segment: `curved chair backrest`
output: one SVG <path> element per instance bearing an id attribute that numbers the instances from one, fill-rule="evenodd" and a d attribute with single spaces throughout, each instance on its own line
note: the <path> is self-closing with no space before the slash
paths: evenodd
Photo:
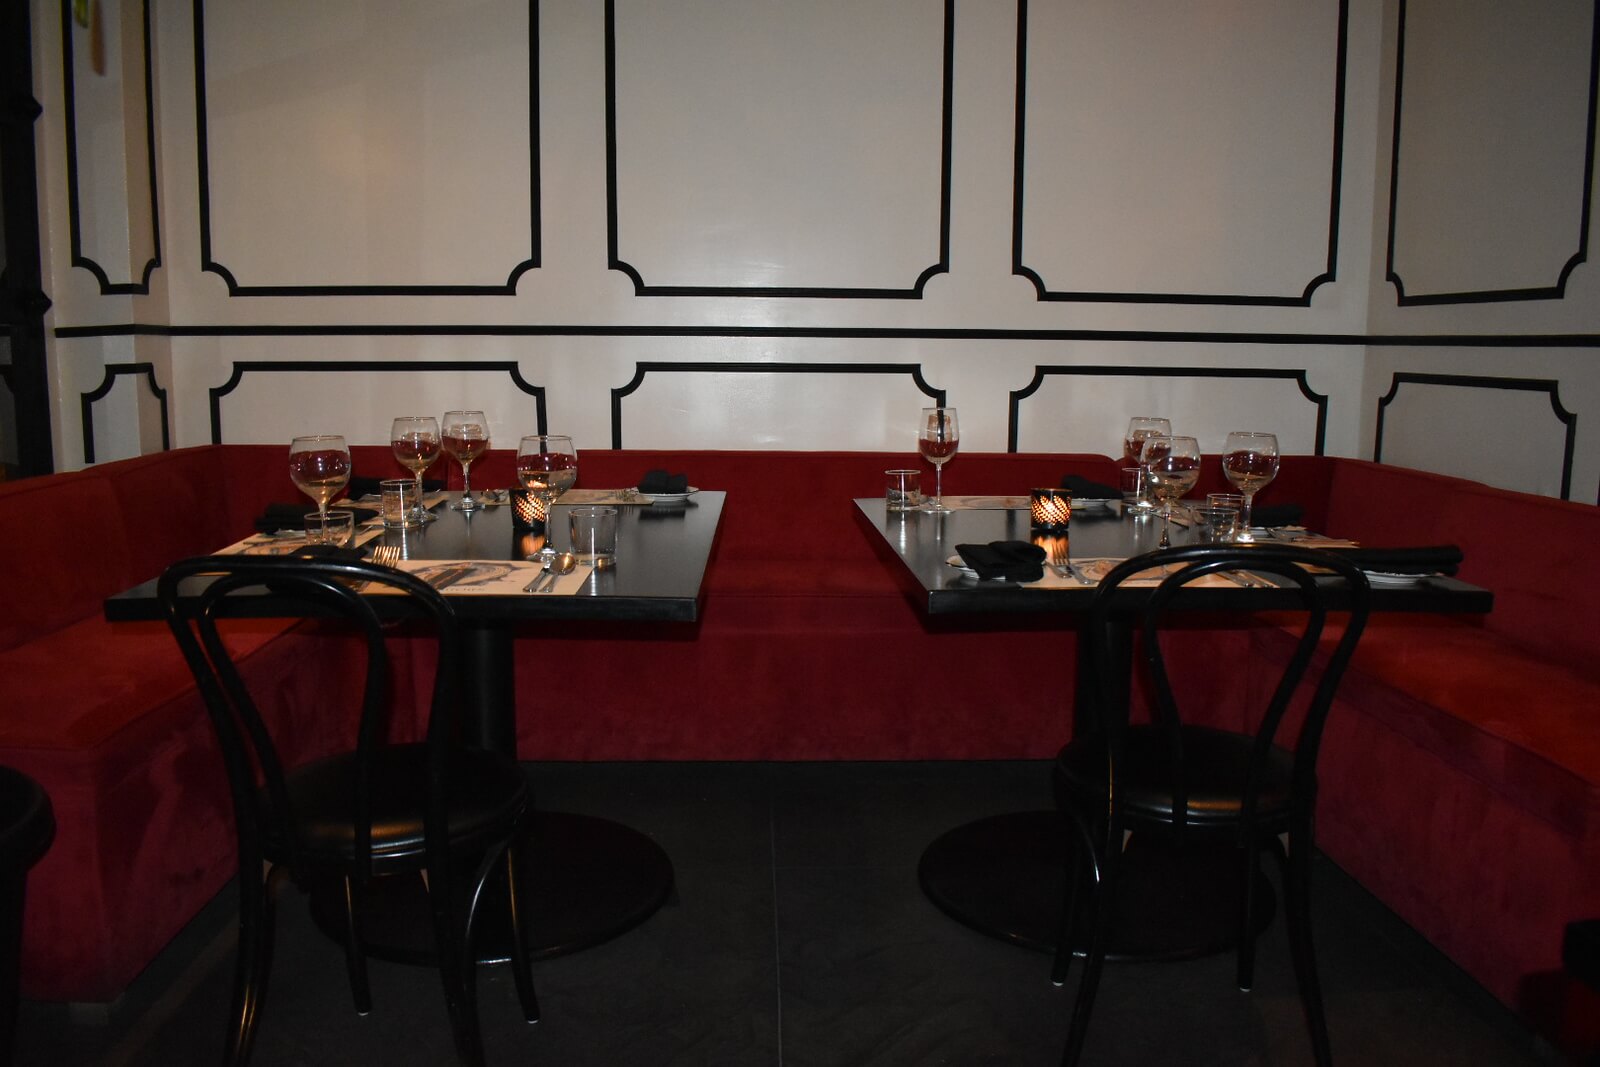
<path id="1" fill-rule="evenodd" d="M 1185 764 L 1181 711 L 1159 638 L 1162 626 L 1181 606 L 1176 600 L 1204 576 L 1244 572 L 1271 576 L 1280 589 L 1271 593 L 1273 612 L 1295 612 L 1303 622 L 1293 651 L 1256 725 L 1240 813 L 1245 833 L 1256 815 L 1264 763 L 1276 744 L 1294 754 L 1294 804 L 1314 804 L 1316 788 L 1315 768 L 1325 721 L 1338 686 L 1363 631 L 1369 611 L 1369 586 L 1366 576 L 1350 562 L 1330 554 L 1286 545 L 1195 545 L 1159 551 L 1124 561 L 1107 574 L 1098 588 L 1090 616 L 1090 648 L 1099 726 L 1105 730 L 1111 762 L 1111 803 L 1117 804 L 1117 768 L 1130 715 L 1130 680 L 1125 652 L 1132 634 L 1138 634 L 1138 659 L 1153 689 L 1152 724 L 1159 732 L 1172 794 L 1174 826 L 1181 832 L 1187 824 L 1190 774 Z M 1346 614 L 1344 628 L 1317 679 L 1296 737 L 1280 738 L 1280 727 L 1306 682 L 1332 609 Z M 1154 568 L 1164 568 L 1169 572 L 1147 596 L 1134 597 L 1124 583 Z"/>
<path id="2" fill-rule="evenodd" d="M 428 755 L 426 831 L 427 840 L 444 842 L 445 800 L 450 794 L 448 748 L 454 737 L 460 634 L 455 611 L 440 593 L 420 579 L 394 569 L 360 561 L 234 555 L 194 558 L 171 565 L 158 581 L 158 597 L 213 723 L 227 770 L 241 844 L 258 854 L 263 820 L 282 828 L 291 870 L 304 869 L 300 835 L 284 779 L 285 769 L 272 733 L 230 653 L 217 623 L 231 616 L 338 619 L 352 626 L 367 652 L 357 721 L 356 780 L 350 816 L 355 832 L 355 853 L 363 875 L 371 875 L 371 768 L 375 752 L 385 744 L 389 712 L 389 654 L 383 625 L 386 618 L 421 618 L 435 630 L 439 644 L 427 732 Z M 388 593 L 362 595 L 371 587 L 387 587 Z"/>

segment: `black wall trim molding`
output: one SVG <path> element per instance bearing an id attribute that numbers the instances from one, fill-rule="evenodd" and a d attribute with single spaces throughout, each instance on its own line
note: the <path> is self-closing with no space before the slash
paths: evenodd
<path id="1" fill-rule="evenodd" d="M 1560 384 L 1558 380 L 1410 372 L 1393 372 L 1390 390 L 1378 400 L 1374 450 L 1374 462 L 1382 462 L 1382 454 L 1386 409 L 1396 396 L 1402 383 L 1480 389 L 1539 392 L 1547 394 L 1555 417 L 1565 427 L 1565 439 L 1561 473 L 1561 498 L 1569 501 L 1575 449 L 1577 415 L 1564 408 L 1559 397 Z"/>
<path id="2" fill-rule="evenodd" d="M 209 170 L 204 21 L 205 0 L 193 0 L 197 154 L 199 179 L 198 198 L 202 271 L 215 273 L 225 281 L 229 296 L 415 296 L 420 295 L 487 296 L 515 295 L 521 275 L 541 265 L 541 184 L 539 98 L 539 0 L 529 0 L 529 57 L 530 247 L 528 258 L 513 266 L 504 285 L 448 284 L 390 285 L 244 285 L 213 255 Z"/>
<path id="3" fill-rule="evenodd" d="M 158 384 L 153 363 L 148 362 L 136 362 L 117 364 L 107 364 L 102 382 L 92 391 L 81 395 L 81 416 L 85 464 L 96 463 L 96 454 L 93 429 L 93 404 L 108 395 L 114 387 L 116 378 L 123 375 L 142 375 L 159 404 L 160 410 L 163 452 L 170 449 L 170 425 L 168 411 L 167 392 Z"/>
<path id="4" fill-rule="evenodd" d="M 82 236 L 77 148 L 76 95 L 73 50 L 73 23 L 70 0 L 63 0 L 60 6 L 63 61 L 64 122 L 71 264 L 88 270 L 96 278 L 102 295 L 148 294 L 151 275 L 161 264 L 160 217 L 158 207 L 156 147 L 150 0 L 143 1 L 143 61 L 146 139 L 151 218 L 152 254 L 144 265 L 140 279 L 113 283 L 104 267 L 82 253 Z"/>
<path id="5" fill-rule="evenodd" d="M 1316 425 L 1314 443 L 1314 455 L 1324 454 L 1328 403 L 1329 397 L 1310 388 L 1305 369 L 1162 366 L 1096 365 L 1038 365 L 1030 383 L 1022 389 L 1011 391 L 1008 425 L 1008 452 L 1018 452 L 1020 403 L 1037 392 L 1048 376 L 1061 375 L 1106 377 L 1110 376 L 1151 378 L 1172 377 L 1232 379 L 1288 380 L 1296 383 L 1301 394 L 1316 408 Z"/>
<path id="6" fill-rule="evenodd" d="M 914 385 L 937 405 L 946 403 L 946 390 L 932 388 L 924 379 L 921 364 L 898 363 L 770 362 L 637 362 L 635 374 L 629 382 L 611 390 L 612 449 L 622 449 L 622 399 L 639 389 L 648 373 L 788 373 L 908 375 Z"/>
<path id="7" fill-rule="evenodd" d="M 1059 291 L 1050 289 L 1044 277 L 1024 263 L 1023 241 L 1028 0 L 1017 0 L 1017 72 L 1015 114 L 1013 220 L 1013 274 L 1027 278 L 1035 287 L 1039 301 L 1310 307 L 1315 290 L 1336 278 L 1341 199 L 1348 46 L 1348 0 L 1340 0 L 1336 48 L 1328 251 L 1325 271 L 1308 281 L 1298 296 L 1269 295 Z"/>
<path id="8" fill-rule="evenodd" d="M 776 338 L 965 340 L 1018 340 L 1289 345 L 1570 349 L 1600 348 L 1600 334 L 1360 334 L 1057 329 L 735 326 L 704 325 L 450 324 L 256 324 L 252 325 L 129 323 L 56 327 L 53 334 L 61 340 L 128 336 L 193 337 L 335 337 L 339 336 L 474 337 L 535 337 L 554 336 Z"/>
<path id="9" fill-rule="evenodd" d="M 545 433 L 547 416 L 545 387 L 533 385 L 524 379 L 515 361 L 236 361 L 230 377 L 223 385 L 209 389 L 212 444 L 222 444 L 221 400 L 237 388 L 247 373 L 446 373 L 456 375 L 466 372 L 504 372 L 517 390 L 535 398 L 537 433 Z"/>
<path id="10" fill-rule="evenodd" d="M 1562 299 L 1571 271 L 1586 261 L 1591 217 L 1596 150 L 1595 129 L 1600 97 L 1600 0 L 1596 0 L 1593 13 L 1583 190 L 1577 249 L 1560 269 L 1556 283 L 1552 286 L 1442 293 L 1408 294 L 1395 268 L 1395 244 L 1397 224 L 1397 201 L 1404 71 L 1407 1 L 1399 2 L 1389 196 L 1386 278 L 1395 288 L 1398 306 L 1444 305 L 1531 300 Z"/>
<path id="11" fill-rule="evenodd" d="M 952 147 L 954 23 L 954 0 L 944 0 L 944 19 L 939 260 L 922 271 L 910 288 L 836 287 L 650 285 L 646 283 L 638 269 L 619 257 L 616 111 L 615 0 L 605 0 L 606 158 L 608 244 L 608 268 L 626 274 L 632 281 L 636 296 L 699 296 L 728 297 L 875 299 L 921 299 L 928 280 L 949 270 Z"/>

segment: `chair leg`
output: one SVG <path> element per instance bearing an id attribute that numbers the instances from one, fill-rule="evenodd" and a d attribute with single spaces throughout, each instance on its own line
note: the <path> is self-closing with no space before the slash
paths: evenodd
<path id="1" fill-rule="evenodd" d="M 1119 827 L 1113 826 L 1108 833 L 1105 855 L 1091 858 L 1087 924 L 1090 933 L 1067 1039 L 1061 1062 L 1064 1067 L 1075 1067 L 1081 1056 L 1105 958 L 1112 909 L 1110 897 L 1122 834 Z"/>
<path id="2" fill-rule="evenodd" d="M 473 920 L 484 883 L 499 856 L 491 851 L 476 867 L 458 915 L 454 889 L 449 884 L 453 874 L 430 878 L 429 893 L 434 919 L 436 944 L 448 1012 L 458 1059 L 466 1067 L 484 1067 L 484 1054 L 476 997 L 476 960 L 472 945 Z"/>
<path id="3" fill-rule="evenodd" d="M 1236 972 L 1237 986 L 1241 992 L 1248 992 L 1253 989 L 1256 931 L 1255 914 L 1257 906 L 1257 874 L 1260 861 L 1260 847 L 1253 834 L 1240 850 L 1243 883 L 1240 894 L 1240 912 Z"/>
<path id="4" fill-rule="evenodd" d="M 516 850 L 509 846 L 505 852 L 505 874 L 512 943 L 510 960 L 519 1001 L 526 1021 L 531 1024 L 540 1021 L 540 1011 L 531 973 L 531 968 L 523 928 L 523 917 L 516 873 Z"/>
<path id="5" fill-rule="evenodd" d="M 259 859 L 248 859 L 241 864 L 240 905 L 234 987 L 223 1061 L 229 1067 L 243 1067 L 250 1059 L 270 976 L 275 930 L 274 924 L 275 892 L 286 869 L 277 866 L 263 878 Z"/>
<path id="6" fill-rule="evenodd" d="M 361 917 L 363 889 L 347 876 L 343 880 L 345 904 L 345 931 L 344 946 L 347 971 L 355 1009 L 358 1015 L 365 1016 L 371 1013 L 372 1003 L 366 961 L 362 944 Z"/>
<path id="7" fill-rule="evenodd" d="M 1308 826 L 1290 833 L 1286 874 L 1286 921 L 1290 938 L 1291 955 L 1311 1037 L 1314 1058 L 1319 1067 L 1331 1067 L 1331 1050 L 1312 938 L 1310 905 L 1311 845 L 1312 836 Z"/>
<path id="8" fill-rule="evenodd" d="M 1077 923 L 1080 905 L 1088 885 L 1097 877 L 1093 837 L 1077 813 L 1062 810 L 1058 815 L 1064 826 L 1063 837 L 1066 841 L 1067 865 L 1063 904 L 1051 975 L 1052 985 L 1063 986 L 1068 978 L 1073 956 L 1072 936 Z"/>

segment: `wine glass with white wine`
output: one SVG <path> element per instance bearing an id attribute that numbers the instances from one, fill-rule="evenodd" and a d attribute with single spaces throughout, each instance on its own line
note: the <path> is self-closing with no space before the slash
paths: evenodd
<path id="1" fill-rule="evenodd" d="M 1243 497 L 1238 542 L 1252 542 L 1252 507 L 1254 494 L 1274 480 L 1278 472 L 1280 460 L 1279 446 L 1275 434 L 1249 431 L 1236 431 L 1228 434 L 1223 450 L 1222 461 L 1224 475 Z"/>
<path id="2" fill-rule="evenodd" d="M 517 474 L 520 484 L 538 500 L 544 513 L 548 531 L 550 511 L 557 499 L 575 484 L 578 473 L 577 455 L 569 435 L 528 435 L 521 438 L 517 459 Z M 540 556 L 548 561 L 557 554 L 547 534 Z"/>
<path id="3" fill-rule="evenodd" d="M 1142 450 L 1145 441 L 1154 436 L 1170 436 L 1172 432 L 1170 420 L 1164 417 L 1134 416 L 1130 420 L 1124 437 L 1122 463 L 1124 469 L 1142 466 Z M 1148 514 L 1155 506 L 1147 490 L 1140 493 L 1137 499 L 1130 505 L 1133 510 Z"/>
<path id="4" fill-rule="evenodd" d="M 942 503 L 942 466 L 957 453 L 959 442 L 959 429 L 956 409 L 948 407 L 923 407 L 918 443 L 921 456 L 936 467 L 936 490 L 934 499 L 923 506 L 925 510 L 935 512 L 947 512 L 951 510 Z"/>
<path id="5" fill-rule="evenodd" d="M 417 507 L 415 520 L 424 524 L 435 519 L 423 504 L 423 473 L 440 455 L 441 445 L 438 421 L 432 416 L 402 416 L 394 419 L 391 428 L 391 448 L 397 461 L 412 472 L 415 480 Z"/>

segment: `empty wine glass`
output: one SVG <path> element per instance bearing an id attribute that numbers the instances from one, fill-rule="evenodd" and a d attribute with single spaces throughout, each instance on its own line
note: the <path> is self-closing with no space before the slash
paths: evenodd
<path id="1" fill-rule="evenodd" d="M 1199 477 L 1201 458 L 1198 442 L 1193 436 L 1151 436 L 1145 440 L 1141 454 L 1141 462 L 1146 472 L 1146 480 L 1151 492 L 1160 503 L 1163 525 L 1159 548 L 1170 547 L 1169 529 L 1172 505 L 1194 487 Z"/>
<path id="2" fill-rule="evenodd" d="M 1254 539 L 1251 531 L 1253 498 L 1256 492 L 1274 480 L 1279 468 L 1280 457 L 1278 443 L 1274 433 L 1236 431 L 1228 434 L 1224 445 L 1222 459 L 1224 475 L 1243 497 L 1238 541 L 1251 543 Z"/>
<path id="3" fill-rule="evenodd" d="M 1142 467 L 1142 450 L 1145 441 L 1154 436 L 1170 436 L 1172 432 L 1170 420 L 1164 417 L 1136 416 L 1130 419 L 1123 444 L 1122 468 Z M 1135 510 L 1147 512 L 1155 508 L 1147 492 L 1143 492 L 1130 506 Z"/>
<path id="4" fill-rule="evenodd" d="M 348 483 L 351 472 L 351 459 L 345 439 L 338 435 L 311 435 L 296 437 L 291 441 L 289 463 L 291 480 L 316 503 L 322 523 L 326 525 L 329 503 Z"/>
<path id="5" fill-rule="evenodd" d="M 463 473 L 463 494 L 460 500 L 450 505 L 451 509 L 469 513 L 484 506 L 472 495 L 470 483 L 470 465 L 489 448 L 489 425 L 483 412 L 472 410 L 447 411 L 442 422 L 441 446 L 461 465 Z"/>
<path id="6" fill-rule="evenodd" d="M 539 501 L 548 525 L 551 509 L 557 499 L 576 483 L 578 468 L 576 452 L 570 437 L 565 435 L 528 435 L 521 438 L 517 459 L 517 474 L 520 484 Z M 549 560 L 557 554 L 547 537 L 539 556 Z"/>
<path id="7" fill-rule="evenodd" d="M 922 419 L 918 442 L 921 455 L 936 467 L 936 491 L 934 500 L 922 506 L 926 510 L 936 512 L 947 512 L 951 510 L 942 504 L 942 466 L 957 452 L 959 441 L 959 431 L 956 409 L 947 407 L 929 407 L 922 409 Z"/>
<path id="8" fill-rule="evenodd" d="M 428 522 L 436 519 L 423 504 L 423 473 L 439 456 L 441 449 L 438 421 L 432 416 L 406 416 L 393 419 L 391 431 L 391 446 L 396 459 L 403 466 L 412 471 L 416 483 L 417 507 L 415 518 L 417 522 Z"/>

